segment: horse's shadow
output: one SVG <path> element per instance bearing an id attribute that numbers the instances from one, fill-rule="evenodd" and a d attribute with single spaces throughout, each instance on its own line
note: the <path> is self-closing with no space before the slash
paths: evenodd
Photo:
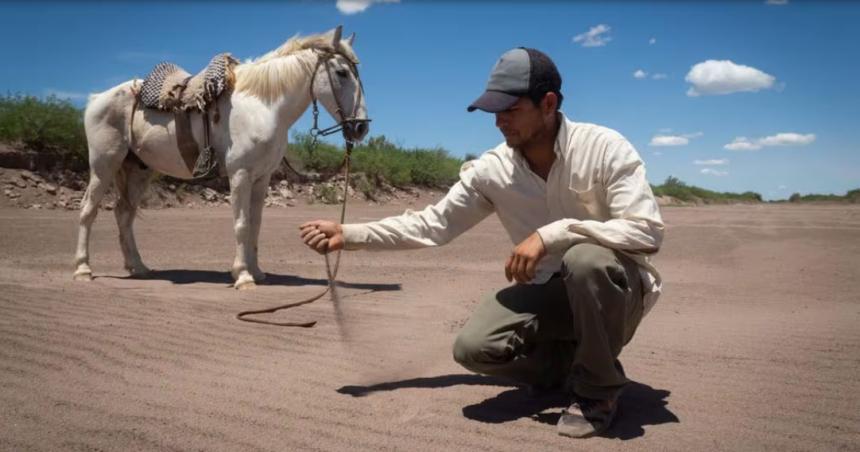
<path id="1" fill-rule="evenodd" d="M 545 424 L 557 424 L 561 409 L 568 406 L 570 399 L 561 393 L 533 397 L 524 388 L 511 388 L 481 402 L 464 407 L 462 411 L 466 418 L 487 423 L 503 423 L 526 417 Z M 670 391 L 662 389 L 655 389 L 643 383 L 631 382 L 626 388 L 619 400 L 619 414 L 610 429 L 602 434 L 603 437 L 627 440 L 643 436 L 645 426 L 680 422 L 679 418 L 667 408 Z M 345 386 L 338 389 L 339 393 L 360 397 L 376 392 L 408 388 L 440 388 L 461 385 L 474 385 L 510 387 L 510 383 L 505 380 L 477 375 L 462 375 L 458 374 L 381 383 L 369 386 Z M 547 409 L 555 409 L 556 413 L 544 413 Z"/>
<path id="2" fill-rule="evenodd" d="M 105 278 L 126 279 L 164 280 L 179 285 L 201 283 L 221 284 L 232 287 L 233 279 L 229 272 L 205 270 L 173 269 L 167 270 L 152 270 L 144 278 L 129 276 L 101 276 Z M 285 286 L 325 286 L 329 283 L 327 279 L 314 279 L 291 275 L 271 273 L 266 273 L 266 278 L 260 285 Z M 338 288 L 379 291 L 400 291 L 402 286 L 398 283 L 389 284 L 371 283 L 354 283 L 338 281 Z"/>

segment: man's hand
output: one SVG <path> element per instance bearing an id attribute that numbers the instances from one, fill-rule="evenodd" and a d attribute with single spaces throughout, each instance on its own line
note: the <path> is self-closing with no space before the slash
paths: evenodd
<path id="1" fill-rule="evenodd" d="M 316 220 L 302 224 L 299 228 L 302 240 L 305 244 L 319 253 L 324 254 L 344 248 L 344 240 L 341 225 L 334 222 L 322 220 Z"/>
<path id="2" fill-rule="evenodd" d="M 542 239 L 536 231 L 514 248 L 511 255 L 507 260 L 505 267 L 505 273 L 508 281 L 516 280 L 519 283 L 525 283 L 529 281 L 534 277 L 537 264 L 546 254 L 546 249 Z"/>

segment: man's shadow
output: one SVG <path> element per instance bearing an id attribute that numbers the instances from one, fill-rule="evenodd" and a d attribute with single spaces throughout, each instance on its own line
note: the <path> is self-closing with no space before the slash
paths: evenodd
<path id="1" fill-rule="evenodd" d="M 206 270 L 174 269 L 166 270 L 153 270 L 144 277 L 118 276 L 100 276 L 105 278 L 126 279 L 160 280 L 167 281 L 179 285 L 198 283 L 222 284 L 226 286 L 232 286 L 234 280 L 229 272 Z M 328 279 L 314 279 L 291 275 L 271 273 L 266 273 L 266 278 L 260 285 L 287 286 L 328 286 Z M 380 291 L 394 291 L 401 290 L 401 285 L 397 283 L 390 284 L 368 283 L 353 283 L 338 281 L 338 287 L 349 289 Z"/>
<path id="2" fill-rule="evenodd" d="M 571 401 L 567 395 L 559 393 L 535 397 L 529 395 L 525 389 L 515 388 L 478 403 L 463 408 L 464 417 L 490 423 L 502 423 L 525 417 L 529 417 L 539 422 L 554 425 L 558 422 L 561 410 L 567 407 Z M 627 386 L 619 399 L 619 410 L 610 429 L 599 436 L 627 440 L 645 435 L 644 426 L 680 422 L 679 418 L 667 408 L 670 391 L 662 389 L 655 389 L 643 383 L 631 382 Z M 543 413 L 546 409 L 558 408 L 551 413 Z"/>
<path id="3" fill-rule="evenodd" d="M 463 415 L 470 419 L 487 423 L 501 423 L 527 417 L 539 422 L 553 425 L 557 423 L 561 410 L 571 402 L 568 396 L 558 393 L 532 397 L 525 389 L 516 387 L 502 392 L 479 403 L 463 407 Z M 668 409 L 669 390 L 655 389 L 643 383 L 631 382 L 625 389 L 619 400 L 619 412 L 611 428 L 600 436 L 628 440 L 645 435 L 644 426 L 680 422 L 679 418 Z M 355 397 L 362 397 L 374 392 L 395 390 L 406 388 L 440 388 L 458 385 L 473 385 L 511 387 L 510 383 L 502 379 L 477 375 L 464 375 L 456 374 L 381 383 L 369 386 L 346 386 L 339 388 L 337 392 Z M 543 413 L 549 409 L 553 409 L 554 413 Z"/>

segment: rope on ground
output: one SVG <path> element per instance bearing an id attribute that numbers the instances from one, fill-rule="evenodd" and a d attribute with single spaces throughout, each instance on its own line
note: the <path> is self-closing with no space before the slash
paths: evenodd
<path id="1" fill-rule="evenodd" d="M 238 313 L 235 317 L 241 321 L 279 326 L 309 328 L 314 327 L 317 321 L 301 322 L 278 322 L 246 317 L 249 316 L 274 313 L 281 310 L 288 309 L 312 303 L 330 293 L 334 309 L 336 321 L 342 332 L 342 311 L 340 305 L 340 298 L 337 292 L 336 278 L 339 267 L 342 250 L 337 250 L 333 268 L 330 262 L 329 253 L 324 253 L 328 283 L 325 290 L 307 299 L 258 310 L 249 310 Z M 352 143 L 347 140 L 346 151 L 342 165 L 345 169 L 343 196 L 339 223 L 344 224 L 348 194 L 350 175 L 350 160 L 352 149 Z"/>

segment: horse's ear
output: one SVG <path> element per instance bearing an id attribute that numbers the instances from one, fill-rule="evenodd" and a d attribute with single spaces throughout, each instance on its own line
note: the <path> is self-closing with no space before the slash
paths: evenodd
<path id="1" fill-rule="evenodd" d="M 356 35 L 354 31 L 347 40 L 348 43 L 352 48 L 354 41 Z"/>
<path id="2" fill-rule="evenodd" d="M 341 40 L 343 27 L 342 25 L 338 25 L 334 32 L 334 34 L 332 44 L 333 48 L 337 48 Z"/>

